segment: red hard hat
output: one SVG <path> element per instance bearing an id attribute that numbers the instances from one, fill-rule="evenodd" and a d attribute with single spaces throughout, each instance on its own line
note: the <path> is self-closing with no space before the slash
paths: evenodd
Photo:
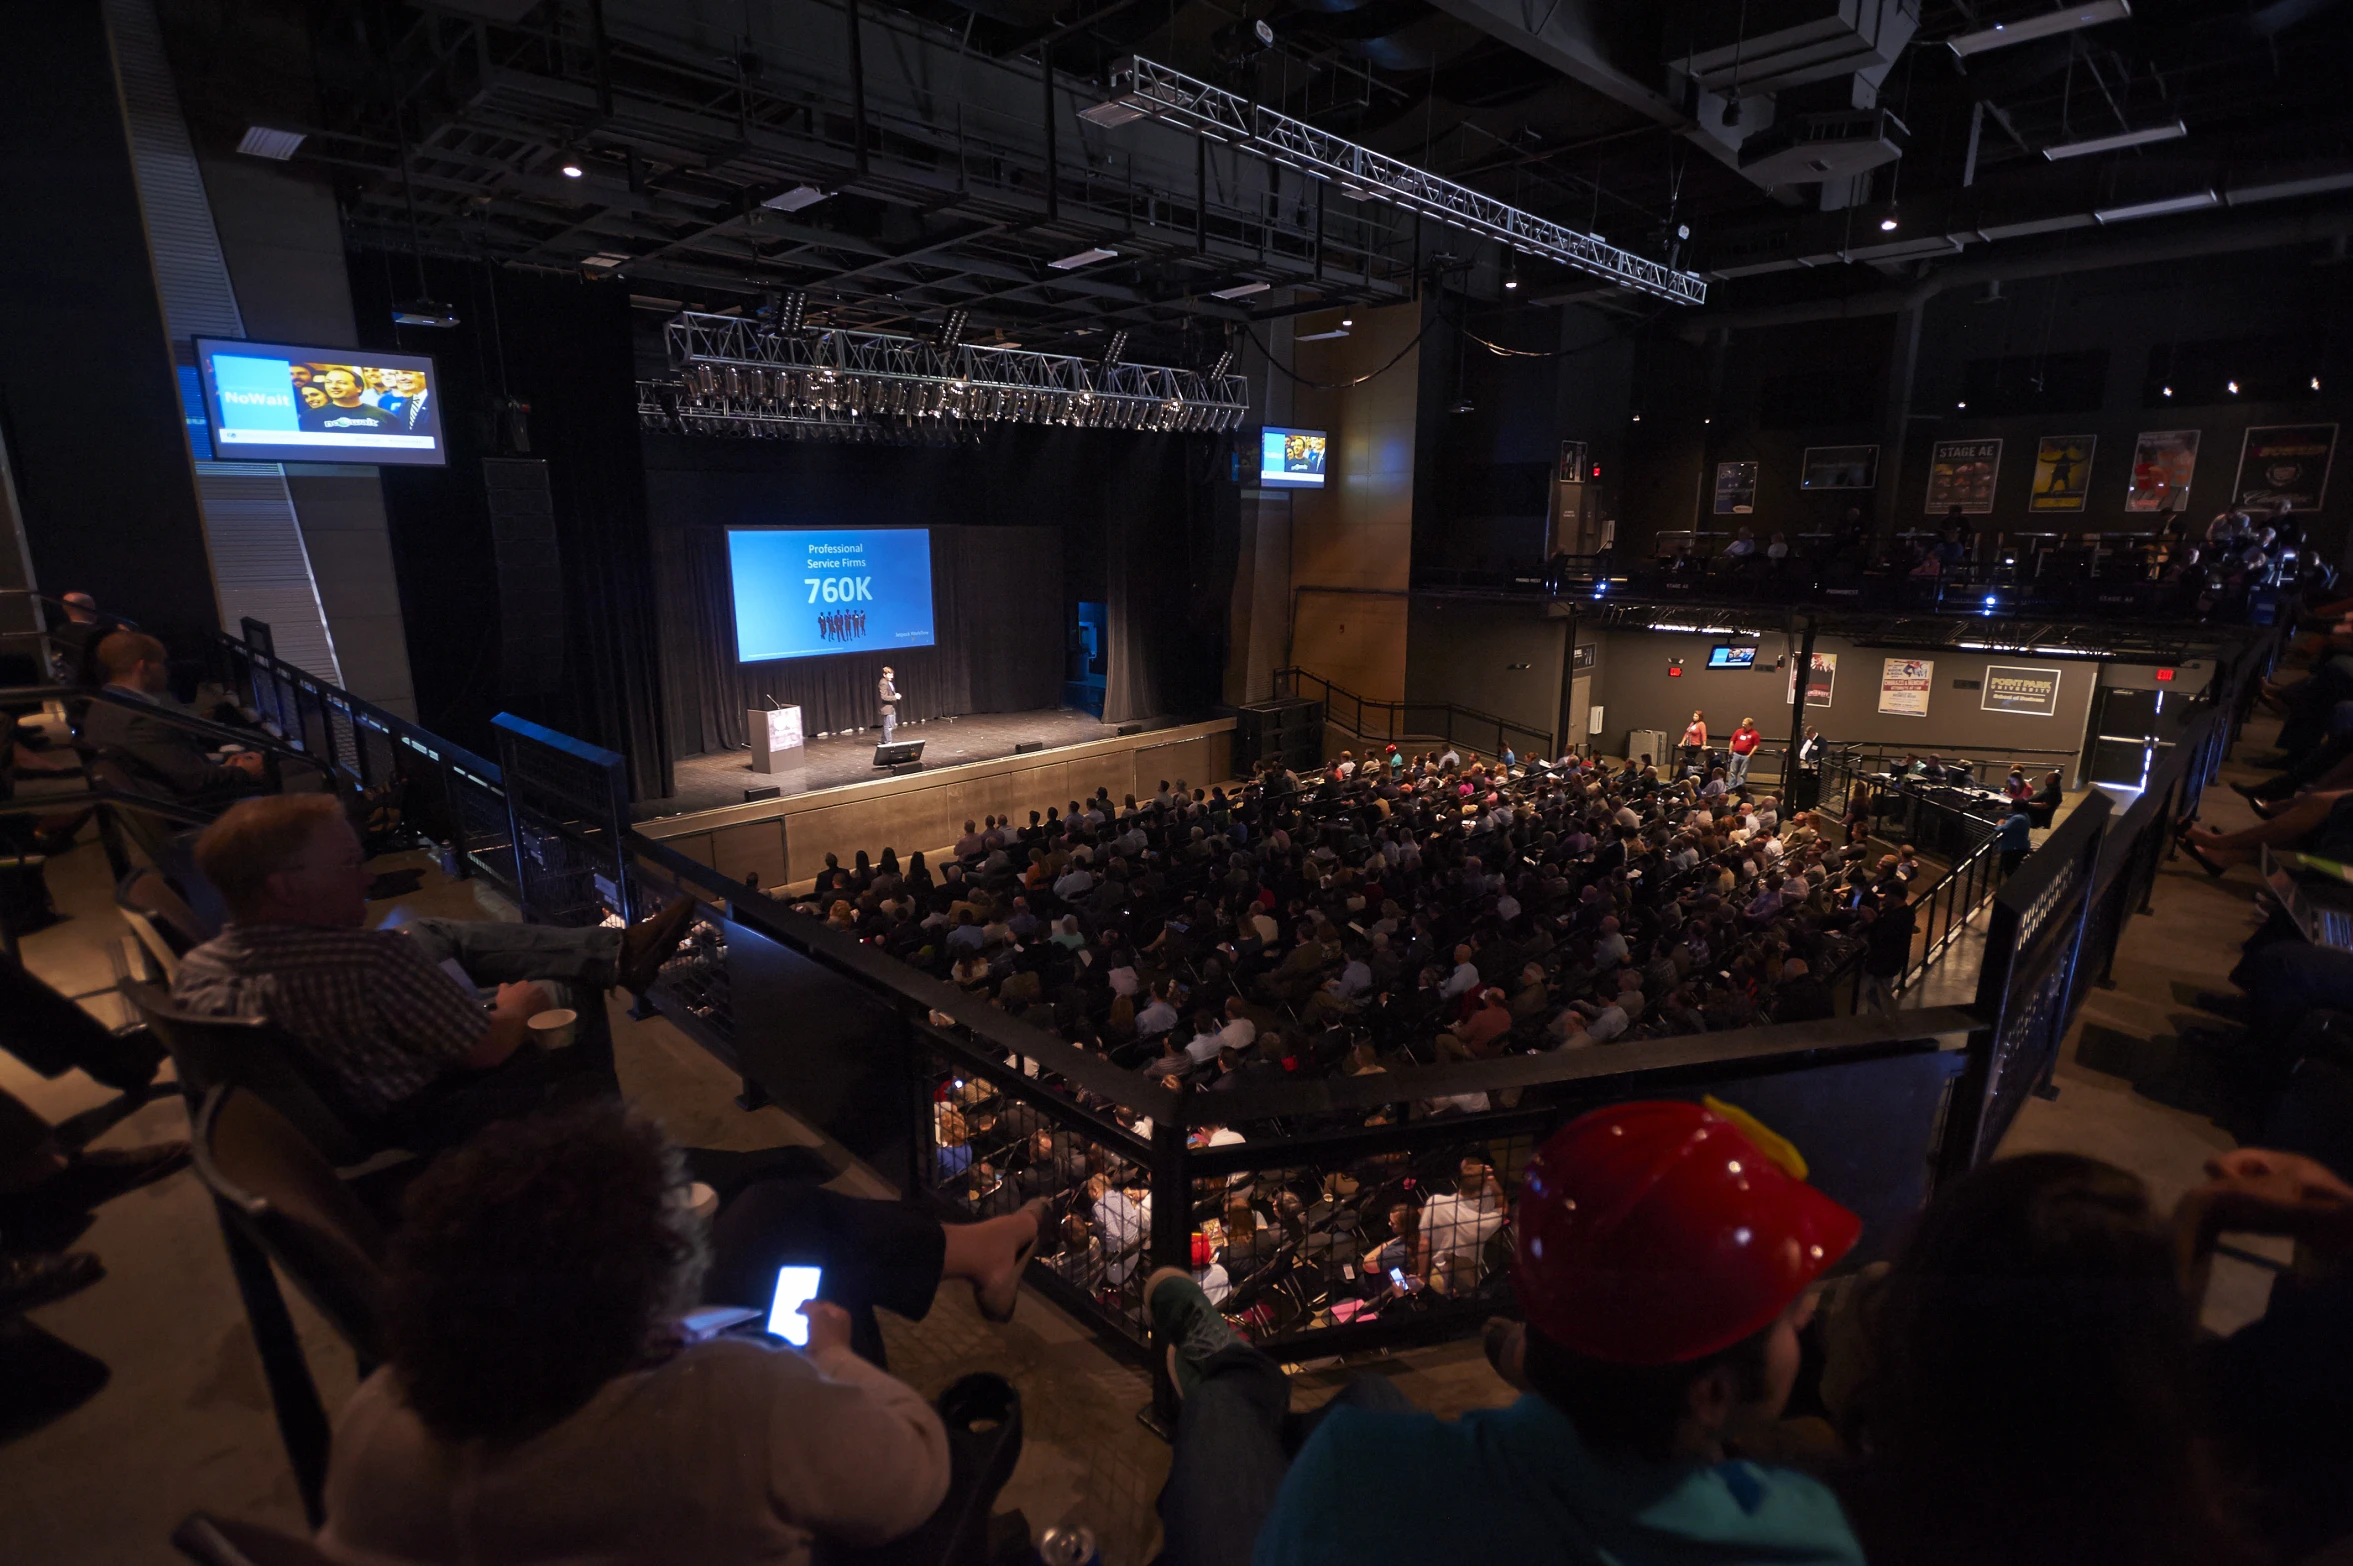
<path id="1" fill-rule="evenodd" d="M 1802 1291 L 1852 1247 L 1862 1228 L 1859 1217 L 1806 1184 L 1796 1151 L 1738 1112 L 1678 1100 L 1620 1104 L 1579 1117 L 1543 1144 L 1526 1170 L 1516 1212 L 1515 1291 L 1529 1326 L 1569 1351 L 1619 1365 L 1662 1365 L 1688 1361 L 1725 1349 L 1771 1324 Z"/>

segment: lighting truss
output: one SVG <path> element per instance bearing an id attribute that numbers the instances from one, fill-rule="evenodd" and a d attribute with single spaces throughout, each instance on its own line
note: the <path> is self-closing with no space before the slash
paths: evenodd
<path id="1" fill-rule="evenodd" d="M 1072 357 L 968 343 L 943 346 L 901 336 L 856 331 L 784 332 L 738 317 L 691 313 L 674 316 L 665 329 L 670 364 L 680 377 L 676 384 L 641 389 L 640 414 L 679 427 L 732 433 L 804 434 L 857 425 L 1023 423 L 1168 432 L 1221 432 L 1239 428 L 1249 416 L 1246 378 L 1138 364 L 1097 365 Z"/>
<path id="2" fill-rule="evenodd" d="M 1595 236 L 1546 220 L 1402 161 L 1332 135 L 1137 55 L 1117 62 L 1111 77 L 1112 100 L 1175 127 L 1324 180 L 1337 181 L 1352 199 L 1380 201 L 1495 240 L 1520 252 L 1548 259 L 1636 291 L 1678 303 L 1698 305 L 1706 299 L 1705 279 L 1614 247 Z"/>

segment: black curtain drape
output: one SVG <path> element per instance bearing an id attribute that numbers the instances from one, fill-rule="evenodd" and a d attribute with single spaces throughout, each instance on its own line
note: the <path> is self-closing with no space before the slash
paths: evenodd
<path id="1" fill-rule="evenodd" d="M 1105 722 L 1124 723 L 1161 715 L 1205 712 L 1221 701 L 1232 587 L 1238 552 L 1238 488 L 1217 479 L 1231 472 L 1233 440 L 1159 436 L 1105 446 L 1103 457 L 1117 464 L 1116 500 L 1105 509 L 1106 599 L 1108 612 Z"/>
<path id="2" fill-rule="evenodd" d="M 487 754 L 493 748 L 490 718 L 505 709 L 625 755 L 635 798 L 671 793 L 671 751 L 664 723 L 645 481 L 635 402 L 635 354 L 628 284 L 504 269 L 464 261 L 360 251 L 348 258 L 361 345 L 434 356 L 449 461 L 445 467 L 381 469 L 420 719 L 426 727 Z M 518 696 L 502 680 L 499 584 L 482 459 L 517 456 L 546 462 L 564 589 L 564 689 Z M 456 305 L 461 323 L 453 328 L 397 327 L 389 319 L 392 303 L 421 293 Z"/>
<path id="3" fill-rule="evenodd" d="M 740 664 L 738 660 L 726 530 L 717 526 L 670 529 L 654 561 L 660 612 L 672 640 L 664 664 L 664 697 L 671 748 L 681 755 L 742 747 L 749 742 L 745 713 L 771 700 L 801 707 L 808 734 L 877 726 L 876 683 L 886 661 L 896 670 L 901 723 L 964 713 L 1032 710 L 1059 705 L 1063 662 L 1063 542 L 1059 528 L 935 528 L 931 532 L 935 646 Z"/>

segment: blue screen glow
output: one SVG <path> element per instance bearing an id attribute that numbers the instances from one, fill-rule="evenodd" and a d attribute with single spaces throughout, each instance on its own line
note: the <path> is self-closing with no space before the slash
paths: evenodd
<path id="1" fill-rule="evenodd" d="M 744 662 L 933 646 L 934 640 L 928 529 L 882 529 L 823 531 L 731 529 L 728 534 L 739 659 Z"/>

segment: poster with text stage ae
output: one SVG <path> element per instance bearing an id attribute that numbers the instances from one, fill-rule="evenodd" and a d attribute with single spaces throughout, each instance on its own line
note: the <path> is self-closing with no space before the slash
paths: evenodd
<path id="1" fill-rule="evenodd" d="M 731 529 L 728 536 L 739 659 L 746 662 L 858 652 L 885 652 L 933 645 L 934 633 L 928 529 L 827 530 Z"/>

